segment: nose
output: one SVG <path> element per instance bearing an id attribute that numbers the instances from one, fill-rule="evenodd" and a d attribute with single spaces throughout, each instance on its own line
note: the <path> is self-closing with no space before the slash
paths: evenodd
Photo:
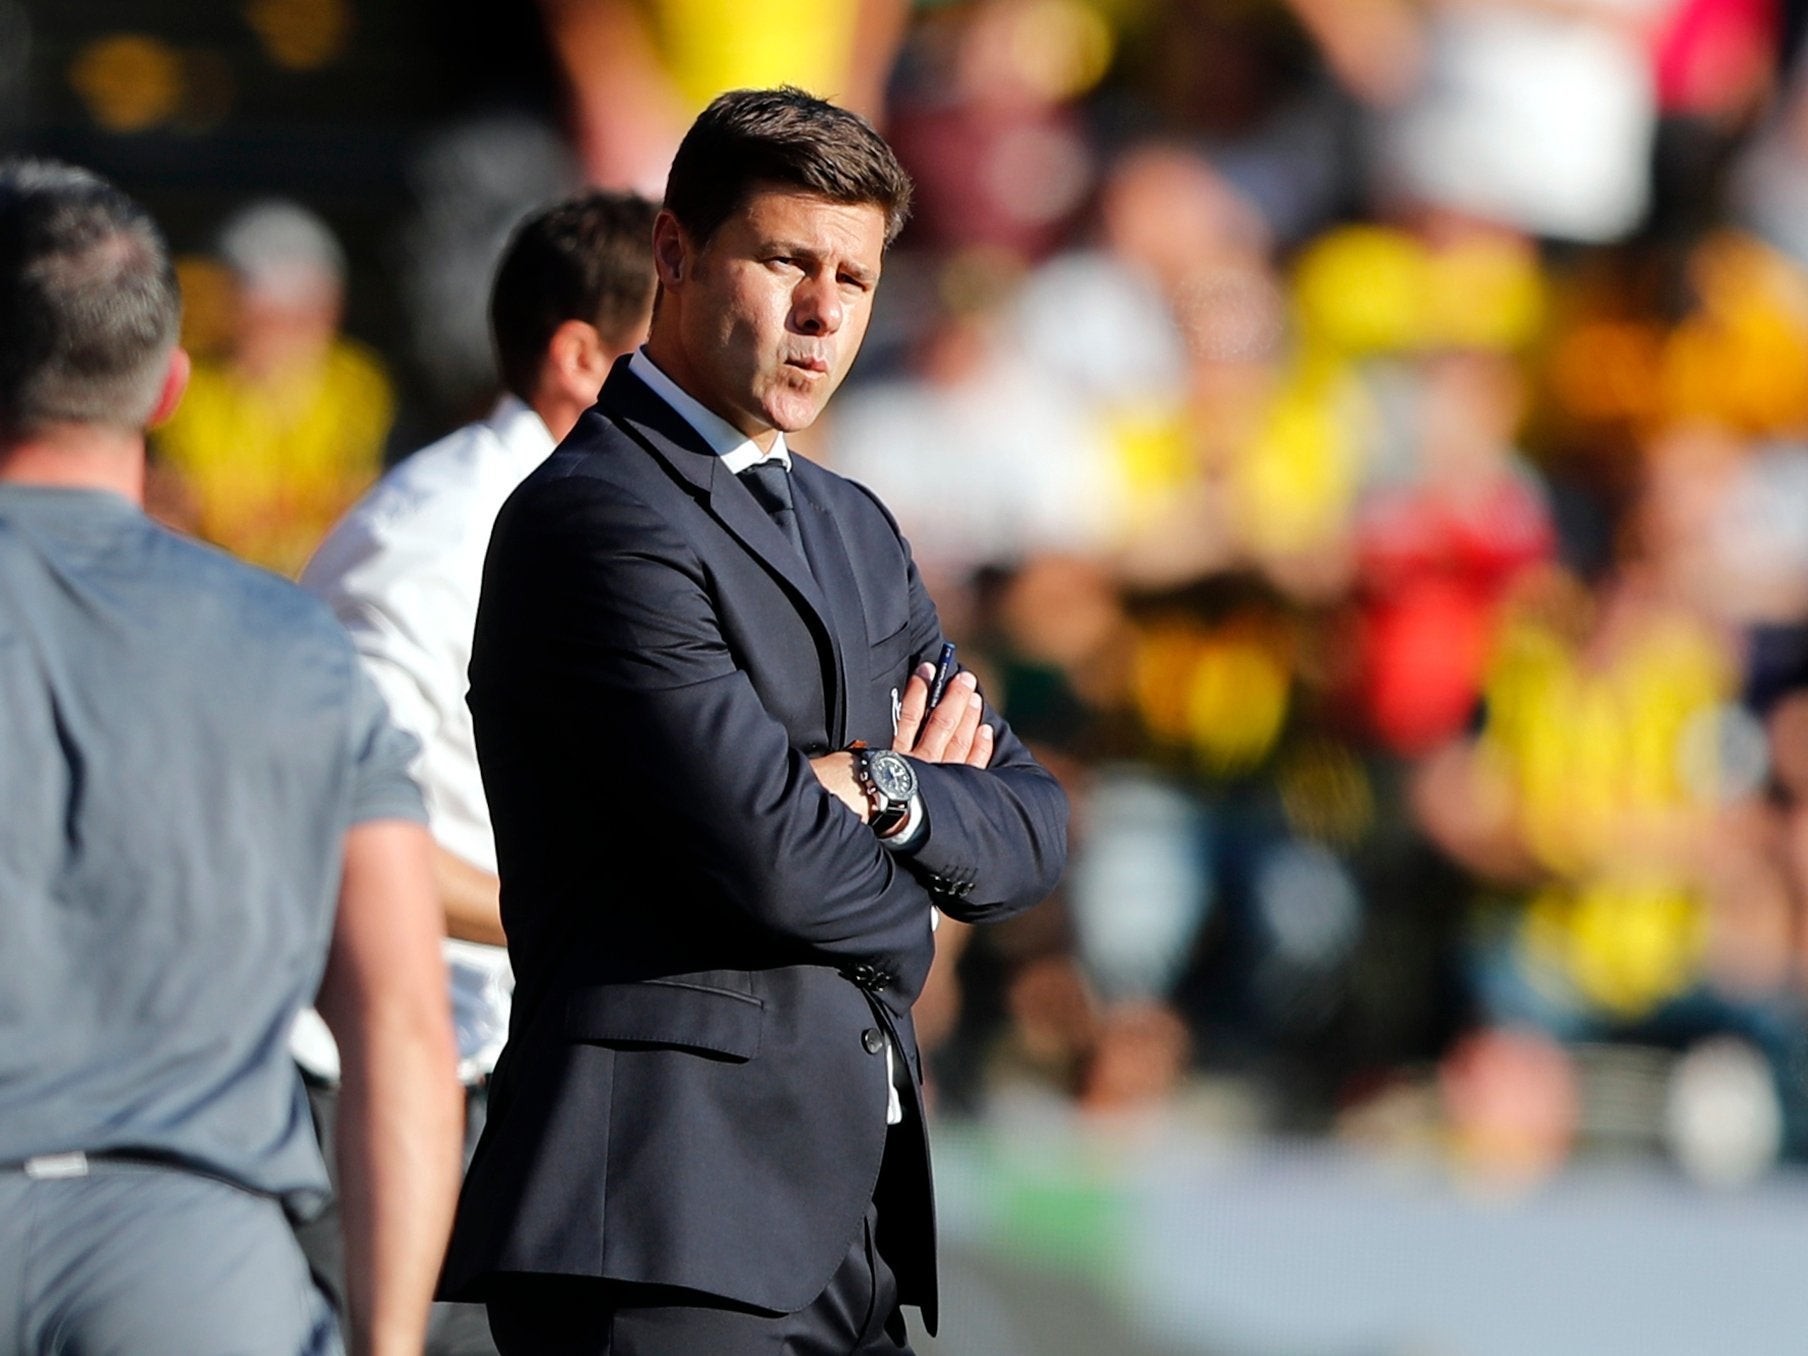
<path id="1" fill-rule="evenodd" d="M 841 326 L 844 318 L 844 306 L 835 280 L 831 275 L 806 277 L 799 285 L 794 295 L 793 323 L 798 332 L 812 336 L 822 336 L 835 333 Z"/>

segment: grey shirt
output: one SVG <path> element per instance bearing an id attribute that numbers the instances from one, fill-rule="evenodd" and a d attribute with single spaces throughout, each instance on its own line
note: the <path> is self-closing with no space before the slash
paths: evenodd
<path id="1" fill-rule="evenodd" d="M 415 744 L 395 729 L 332 614 L 291 584 L 158 528 L 127 500 L 101 492 L 0 485 L 0 1165 L 60 1152 L 133 1152 L 169 1158 L 257 1190 L 288 1195 L 324 1185 L 304 1098 L 287 1049 L 294 1014 L 313 997 L 324 968 L 348 827 L 366 820 L 425 817 L 406 768 Z"/>

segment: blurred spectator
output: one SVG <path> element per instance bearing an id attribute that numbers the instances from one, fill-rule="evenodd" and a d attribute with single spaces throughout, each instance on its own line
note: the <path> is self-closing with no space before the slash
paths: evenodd
<path id="1" fill-rule="evenodd" d="M 529 209 L 572 191 L 580 181 L 571 151 L 552 128 L 522 113 L 488 114 L 433 130 L 407 166 L 411 205 L 393 243 L 413 371 L 430 407 L 429 428 L 463 424 L 488 409 L 497 392 L 494 355 L 487 314 L 489 284 L 510 232 Z"/>
<path id="2" fill-rule="evenodd" d="M 1507 1028 L 1475 1032 L 1458 1042 L 1439 1065 L 1439 1088 L 1451 1135 L 1451 1152 L 1459 1168 L 1499 1188 L 1532 1185 L 1561 1167 L 1576 1142 L 1580 1117 L 1578 1076 L 1564 1048 L 1548 1036 L 1533 1030 Z"/>
<path id="3" fill-rule="evenodd" d="M 1439 1 L 1423 8 L 1422 62 L 1409 98 L 1379 118 L 1377 183 L 1382 201 L 1403 207 L 1432 206 L 1509 225 L 1531 234 L 1581 242 L 1624 238 L 1643 221 L 1649 202 L 1650 161 L 1657 116 L 1655 82 L 1641 27 L 1649 8 L 1636 0 L 1572 0 L 1554 5 L 1538 0 Z"/>
<path id="4" fill-rule="evenodd" d="M 1073 916 L 1079 953 L 1092 980 L 1106 999 L 1163 997 L 1170 993 L 1211 904 L 1212 889 L 1205 833 L 1199 808 L 1189 798 L 1139 768 L 1103 768 L 1089 786 L 1086 850 L 1075 858 L 1068 884 L 1069 912 Z"/>
<path id="5" fill-rule="evenodd" d="M 1102 77 L 1112 51 L 1109 31 L 1097 14 L 1078 0 L 959 0 L 930 8 L 901 53 L 888 133 L 917 184 L 911 240 L 935 249 L 991 248 L 1024 260 L 1039 258 L 1055 246 L 1086 200 L 1095 168 L 1076 101 Z"/>
<path id="6" fill-rule="evenodd" d="M 1509 624 L 1488 682 L 1488 714 L 1460 778 L 1436 763 L 1420 805 L 1437 837 L 1490 880 L 1525 884 L 1529 905 L 1484 945 L 1479 981 L 1484 1007 L 1573 1036 L 1598 1017 L 1630 1021 L 1649 1014 L 1687 988 L 1695 976 L 1701 915 L 1699 866 L 1713 820 L 1716 770 L 1709 723 L 1733 691 L 1734 665 L 1722 637 L 1669 592 L 1653 568 L 1632 565 L 1614 578 L 1597 600 L 1558 575 L 1530 594 Z"/>
<path id="7" fill-rule="evenodd" d="M 294 203 L 269 200 L 237 212 L 221 230 L 216 251 L 234 283 L 233 310 L 223 353 L 198 357 L 190 391 L 179 414 L 154 438 L 158 467 L 154 508 L 164 517 L 248 561 L 290 576 L 297 571 L 332 521 L 379 474 L 394 410 L 392 386 L 378 357 L 338 332 L 344 303 L 345 259 L 336 239 L 316 216 Z"/>
<path id="8" fill-rule="evenodd" d="M 657 198 L 679 138 L 697 112 L 717 94 L 730 89 L 792 83 L 877 120 L 881 114 L 884 85 L 908 11 L 908 0 L 846 0 L 830 5 L 774 0 L 754 6 L 736 0 L 540 0 L 539 7 L 564 85 L 570 135 L 586 178 L 601 186 L 633 189 Z"/>
<path id="9" fill-rule="evenodd" d="M 7 1350 L 419 1352 L 457 1181 L 457 1104 L 421 799 L 406 770 L 414 742 L 395 728 L 332 618 L 292 586 L 158 529 L 141 511 L 146 431 L 179 401 L 190 363 L 176 343 L 181 298 L 161 234 L 140 207 L 97 176 L 54 162 L 0 160 L 0 328 L 9 337 L 0 382 L 0 786 L 8 811 L 0 848 L 7 928 L 0 1027 L 0 1299 Z M 317 1209 L 325 1179 L 286 1035 L 314 994 L 347 1054 L 344 1110 L 337 1136 L 348 1201 L 349 1341 L 310 1281 L 287 1222 Z"/>
<path id="10" fill-rule="evenodd" d="M 1346 504 L 1353 561 L 1347 579 L 1357 586 L 1368 709 L 1396 750 L 1419 749 L 1462 722 L 1475 697 L 1491 638 L 1493 604 L 1516 569 L 1551 552 L 1554 533 L 1537 474 L 1517 447 L 1529 400 L 1520 361 L 1542 332 L 1548 285 L 1531 242 L 1509 229 L 1448 218 L 1422 221 L 1418 232 L 1367 224 L 1326 231 L 1298 256 L 1293 275 L 1294 311 L 1304 365 L 1343 377 L 1353 465 Z M 1428 633 L 1455 626 L 1449 647 Z M 1426 730 L 1412 736 L 1400 722 L 1428 721 Z"/>
<path id="11" fill-rule="evenodd" d="M 1152 0 L 1113 7 L 1128 12 L 1120 77 L 1111 82 L 1105 124 L 1118 132 L 1145 136 L 1157 129 L 1205 155 L 1240 194 L 1256 205 L 1277 239 L 1290 243 L 1303 240 L 1355 200 L 1359 187 L 1358 121 L 1350 94 L 1367 95 L 1404 77 L 1387 77 L 1382 70 L 1405 59 L 1414 28 L 1385 3 L 1357 6 L 1321 0 Z"/>
<path id="12" fill-rule="evenodd" d="M 1509 356 L 1475 349 L 1431 353 L 1414 368 L 1416 419 L 1408 455 L 1412 464 L 1366 497 L 1358 530 L 1359 576 L 1357 622 L 1362 709 L 1385 746 L 1401 754 L 1424 753 L 1462 730 L 1469 722 L 1493 653 L 1499 606 L 1525 569 L 1550 558 L 1555 548 L 1554 528 L 1539 480 L 1513 447 L 1524 395 Z"/>
<path id="13" fill-rule="evenodd" d="M 867 383 L 846 395 L 829 428 L 828 455 L 839 470 L 874 489 L 899 517 L 912 542 L 913 553 L 937 595 L 966 586 L 984 565 L 1013 566 L 1040 554 L 1096 553 L 1117 525 L 1115 480 L 1108 450 L 1088 408 L 1058 376 L 1029 362 L 1006 330 L 1012 273 L 994 257 L 976 252 L 953 257 L 940 269 L 937 306 L 923 325 L 904 373 L 892 380 Z M 960 483 L 963 492 L 951 500 L 945 487 Z"/>
<path id="14" fill-rule="evenodd" d="M 1799 265 L 1808 263 L 1808 57 L 1799 51 L 1792 66 L 1785 74 L 1779 97 L 1764 111 L 1754 136 L 1736 152 L 1730 180 L 1730 206 L 1734 218 L 1786 253 Z"/>
<path id="15" fill-rule="evenodd" d="M 1614 1077 L 1646 1079 L 1641 1138 L 1708 1182 L 1738 1183 L 1776 1155 L 1808 1155 L 1808 1068 L 1798 1048 L 1808 943 L 1808 78 L 1801 4 L 1754 0 L 880 0 L 809 9 L 703 0 L 544 0 L 516 23 L 546 37 L 568 137 L 514 117 L 429 128 L 398 261 L 412 328 L 411 424 L 468 419 L 490 395 L 479 286 L 509 220 L 580 178 L 658 188 L 676 129 L 721 85 L 791 79 L 886 119 L 921 186 L 919 215 L 888 261 L 887 298 L 836 420 L 809 444 L 892 502 L 969 661 L 1075 792 L 1074 871 L 1050 924 L 945 946 L 923 1024 L 952 1104 L 974 1106 L 1001 1069 L 1094 1111 L 1155 1110 L 1230 1081 L 1288 1127 L 1383 1125 L 1501 1183 L 1524 1183 L 1597 1146 Z M 226 515 L 257 497 L 236 487 L 215 500 Z"/>
<path id="16" fill-rule="evenodd" d="M 1727 441 L 1681 431 L 1651 447 L 1643 490 L 1628 520 L 1621 564 L 1593 597 L 1575 581 L 1552 575 L 1516 609 L 1489 681 L 1487 719 L 1466 752 L 1448 752 L 1428 764 L 1417 805 L 1433 835 L 1489 882 L 1496 899 L 1476 916 L 1473 955 L 1480 1012 L 1489 1022 L 1529 1024 L 1565 1041 L 1614 1035 L 1674 1046 L 1726 1031 L 1747 1038 L 1769 1058 L 1793 1137 L 1801 1135 L 1800 1022 L 1791 955 L 1795 913 L 1755 794 L 1767 774 L 1766 740 L 1737 702 L 1740 656 L 1714 607 L 1716 505 L 1730 484 Z"/>

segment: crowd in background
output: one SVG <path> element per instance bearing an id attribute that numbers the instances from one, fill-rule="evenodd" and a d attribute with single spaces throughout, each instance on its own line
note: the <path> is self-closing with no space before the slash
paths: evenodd
<path id="1" fill-rule="evenodd" d="M 1808 308 L 1798 219 L 1804 120 L 1779 8 L 1762 4 L 1497 3 L 1443 5 L 1162 5 L 1113 31 L 1080 5 L 984 3 L 927 14 L 903 48 L 888 116 L 924 193 L 895 361 L 837 406 L 826 452 L 890 502 L 1018 728 L 1043 739 L 1079 798 L 1077 852 L 1060 902 L 964 968 L 1004 985 L 1002 1056 L 1105 1113 L 1183 1094 L 1201 1070 L 1242 1089 L 1258 1124 L 1432 1147 L 1490 1175 L 1521 1179 L 1603 1141 L 1661 1143 L 1700 1176 L 1739 1180 L 1808 1145 L 1802 993 L 1808 826 L 1801 813 L 1808 613 Z M 1116 60 L 1082 96 L 1087 43 L 1110 43 Z M 1063 21 L 1069 61 L 1047 59 Z"/>
<path id="2" fill-rule="evenodd" d="M 541 99 L 442 122 L 413 151 L 382 267 L 353 263 L 323 215 L 351 219 L 328 174 L 273 201 L 236 201 L 216 182 L 205 242 L 183 265 L 197 375 L 183 411 L 156 441 L 155 504 L 168 519 L 287 574 L 390 458 L 480 407 L 489 382 L 480 297 L 507 226 L 576 178 L 656 192 L 677 131 L 715 89 L 787 78 L 879 118 L 919 185 L 914 221 L 890 259 L 867 352 L 828 419 L 796 445 L 873 487 L 897 515 L 965 660 L 1074 796 L 1074 864 L 1056 900 L 983 938 L 949 926 L 920 1021 L 947 1113 L 1027 1093 L 1115 1124 L 1167 1113 L 1445 1155 L 1460 1168 L 1519 1182 L 1602 1146 L 1665 1153 L 1704 1180 L 1739 1182 L 1808 1151 L 1808 82 L 1799 7 L 1772 0 L 777 0 L 544 0 L 495 41 L 533 49 Z M 244 10 L 290 74 L 353 59 L 359 12 L 348 0 L 273 0 Z M 110 119 L 123 183 L 154 51 L 80 50 L 67 77 L 93 119 Z M 208 89 L 190 51 L 175 119 Z"/>

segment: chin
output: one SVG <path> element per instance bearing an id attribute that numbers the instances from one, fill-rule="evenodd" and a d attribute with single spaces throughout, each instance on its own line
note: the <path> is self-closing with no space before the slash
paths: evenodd
<path id="1" fill-rule="evenodd" d="M 767 409 L 765 416 L 771 427 L 783 433 L 788 434 L 806 429 L 814 423 L 821 411 L 821 406 L 813 406 L 804 411 L 792 408 L 782 410 Z"/>

